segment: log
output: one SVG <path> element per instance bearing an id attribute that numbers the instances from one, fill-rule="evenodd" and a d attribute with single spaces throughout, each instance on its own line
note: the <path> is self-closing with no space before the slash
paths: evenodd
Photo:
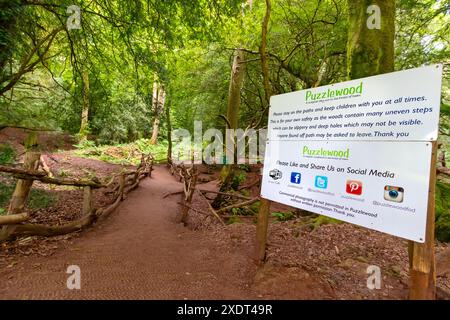
<path id="1" fill-rule="evenodd" d="M 0 225 L 9 225 L 21 223 L 26 221 L 30 218 L 29 217 L 27 213 L 22 213 L 20 214 L 15 214 L 3 216 L 0 216 Z"/>
<path id="2" fill-rule="evenodd" d="M 217 213 L 211 205 L 210 203 L 202 193 L 198 190 L 197 191 L 200 195 L 206 202 L 208 205 L 209 209 L 212 213 L 217 219 L 221 224 L 225 226 L 226 225 L 224 221 L 222 219 Z"/>
<path id="3" fill-rule="evenodd" d="M 245 200 L 251 200 L 251 198 L 238 194 L 222 192 L 209 190 L 201 189 L 197 189 L 200 191 L 204 193 L 210 193 L 222 195 L 226 196 L 233 197 Z"/>
<path id="4" fill-rule="evenodd" d="M 47 176 L 47 173 L 41 171 L 29 169 L 27 169 L 19 167 L 15 167 L 0 165 L 0 172 L 2 172 L 12 174 L 20 174 L 34 176 L 39 177 L 43 177 Z"/>
<path id="5" fill-rule="evenodd" d="M 99 209 L 97 212 L 97 216 L 103 218 L 107 217 L 108 216 L 119 206 L 120 202 L 124 200 L 125 177 L 125 175 L 121 174 L 119 178 L 119 188 L 118 195 L 115 201 L 111 205 L 106 208 Z"/>
<path id="6" fill-rule="evenodd" d="M 80 219 L 61 226 L 50 226 L 38 224 L 31 224 L 17 225 L 12 227 L 13 229 L 12 233 L 9 235 L 8 239 L 19 236 L 41 236 L 48 237 L 62 235 L 78 231 L 87 227 L 91 225 L 96 221 L 96 217 L 95 212 L 91 212 L 90 214 Z M 7 239 L 0 239 L 2 241 Z"/>
<path id="7" fill-rule="evenodd" d="M 184 193 L 184 190 L 179 190 L 181 191 L 171 192 L 164 194 L 162 198 L 164 199 L 170 196 L 175 195 L 181 194 Z"/>
<path id="8" fill-rule="evenodd" d="M 47 175 L 48 176 L 51 178 L 55 177 L 54 176 L 51 171 L 45 160 L 43 156 L 41 156 L 40 159 L 40 165 L 44 171 Z"/>
<path id="9" fill-rule="evenodd" d="M 244 202 L 232 205 L 222 208 L 218 210 L 217 211 L 218 215 L 219 214 L 232 209 L 234 208 L 238 208 L 250 205 L 260 200 L 258 199 L 260 198 L 255 198 Z"/>
<path id="10" fill-rule="evenodd" d="M 242 186 L 238 188 L 238 191 L 251 188 L 254 186 L 259 184 L 260 182 L 261 184 L 261 179 L 258 179 L 256 180 L 252 183 L 251 184 Z"/>
<path id="11" fill-rule="evenodd" d="M 36 180 L 45 183 L 59 185 L 75 186 L 80 187 L 84 187 L 88 186 L 95 189 L 108 187 L 108 185 L 87 180 L 81 180 L 69 179 L 50 177 L 44 172 L 36 170 L 30 169 L 21 168 L 4 166 L 0 166 L 0 172 L 12 174 L 15 178 L 30 181 Z"/>
<path id="12" fill-rule="evenodd" d="M 437 169 L 437 173 L 442 174 L 449 175 L 450 177 L 450 169 L 445 167 L 438 167 Z"/>
<path id="13" fill-rule="evenodd" d="M 44 183 L 58 185 L 70 186 L 81 187 L 86 187 L 88 186 L 94 189 L 106 188 L 107 186 L 108 185 L 87 180 L 64 179 L 58 178 L 51 178 L 46 176 L 42 177 L 37 177 L 19 174 L 12 175 L 16 178 L 28 180 L 35 180 L 40 181 Z"/>
<path id="14" fill-rule="evenodd" d="M 211 216 L 211 214 L 207 212 L 197 209 L 196 209 L 189 205 L 181 202 L 178 202 L 179 205 L 186 207 L 189 209 L 199 213 L 203 215 Z"/>

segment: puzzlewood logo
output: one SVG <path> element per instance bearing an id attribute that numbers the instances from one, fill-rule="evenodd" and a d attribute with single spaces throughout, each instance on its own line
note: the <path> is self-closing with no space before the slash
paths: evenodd
<path id="1" fill-rule="evenodd" d="M 350 153 L 350 149 L 342 150 L 328 150 L 323 148 L 317 149 L 311 149 L 307 146 L 303 146 L 303 156 L 312 157 L 333 158 L 345 159 L 349 159 Z"/>
<path id="2" fill-rule="evenodd" d="M 363 82 L 362 82 L 357 86 L 353 86 L 345 88 L 339 89 L 333 89 L 329 88 L 327 91 L 319 92 L 315 93 L 310 90 L 306 91 L 306 102 L 311 101 L 316 101 L 331 98 L 348 96 L 356 94 L 362 94 L 363 90 Z"/>

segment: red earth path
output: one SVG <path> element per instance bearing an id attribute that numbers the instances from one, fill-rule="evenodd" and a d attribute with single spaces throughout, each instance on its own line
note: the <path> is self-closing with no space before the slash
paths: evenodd
<path id="1" fill-rule="evenodd" d="M 225 250 L 211 235 L 201 231 L 193 231 L 176 222 L 180 210 L 177 197 L 163 198 L 166 193 L 180 190 L 181 184 L 174 179 L 164 167 L 156 167 L 151 179 L 145 179 L 137 190 L 129 194 L 127 199 L 120 206 L 108 219 L 81 233 L 70 246 L 59 249 L 50 257 L 31 256 L 20 259 L 15 268 L 0 270 L 0 299 L 255 299 L 267 297 L 261 294 L 261 289 L 254 286 L 255 277 L 258 273 L 251 257 L 252 245 L 245 250 Z M 311 290 L 315 283 L 314 279 L 304 279 L 299 280 L 302 288 L 298 288 L 297 294 L 289 293 L 289 297 L 302 298 L 323 297 L 324 292 L 320 290 Z M 69 265 L 78 265 L 81 270 L 81 290 L 69 290 L 66 285 L 69 276 L 66 272 Z M 271 284 L 269 288 L 264 288 L 263 292 L 267 294 L 267 289 L 280 298 L 285 298 L 286 292 L 282 293 Z"/>
<path id="2" fill-rule="evenodd" d="M 0 273 L 0 298 L 7 299 L 187 299 L 208 299 L 245 298 L 250 295 L 245 289 L 245 283 L 236 277 L 239 262 L 231 255 L 226 256 L 215 250 L 215 246 L 199 232 L 192 231 L 176 223 L 176 213 L 180 210 L 176 200 L 162 199 L 164 193 L 180 189 L 180 184 L 162 167 L 158 167 L 153 173 L 154 178 L 144 180 L 139 188 L 131 193 L 111 217 L 95 226 L 80 237 L 74 240 L 73 246 L 59 250 L 51 257 L 30 257 L 22 261 L 13 271 Z M 69 276 L 66 272 L 68 265 L 78 265 L 81 270 L 81 290 L 67 290 L 66 281 Z"/>

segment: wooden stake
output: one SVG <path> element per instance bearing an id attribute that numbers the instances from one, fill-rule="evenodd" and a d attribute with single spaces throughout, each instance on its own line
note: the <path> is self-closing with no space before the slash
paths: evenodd
<path id="1" fill-rule="evenodd" d="M 88 187 L 84 187 L 83 204 L 82 215 L 85 216 L 91 213 L 92 209 L 92 191 L 91 187 L 87 186 Z"/>
<path id="2" fill-rule="evenodd" d="M 432 155 L 430 173 L 430 181 L 429 190 L 426 235 L 425 243 L 410 242 L 409 245 L 410 269 L 410 287 L 409 298 L 412 300 L 434 300 L 436 297 L 436 277 L 435 254 L 434 242 L 435 236 L 435 199 L 436 177 L 437 146 L 437 142 L 432 142 Z"/>
<path id="3" fill-rule="evenodd" d="M 266 199 L 261 198 L 260 206 L 258 216 L 256 235 L 257 242 L 256 245 L 256 257 L 258 264 L 262 264 L 265 261 L 266 253 L 267 236 L 268 224 L 270 208 L 270 201 Z"/>

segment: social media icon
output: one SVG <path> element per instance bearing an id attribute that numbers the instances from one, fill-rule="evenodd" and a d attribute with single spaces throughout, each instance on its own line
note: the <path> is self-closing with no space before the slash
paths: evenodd
<path id="1" fill-rule="evenodd" d="M 269 171 L 269 176 L 274 180 L 280 180 L 282 177 L 282 172 L 280 170 L 276 169 Z"/>
<path id="2" fill-rule="evenodd" d="M 318 188 L 323 189 L 327 189 L 328 185 L 328 177 L 322 176 L 316 176 L 315 181 L 315 187 Z"/>
<path id="3" fill-rule="evenodd" d="M 346 184 L 346 191 L 348 194 L 357 195 L 361 195 L 363 190 L 363 186 L 362 182 L 353 180 L 348 180 Z"/>
<path id="4" fill-rule="evenodd" d="M 296 184 L 300 184 L 301 182 L 301 174 L 296 172 L 292 172 L 291 175 L 291 183 Z"/>
<path id="5" fill-rule="evenodd" d="M 402 203 L 404 199 L 404 189 L 401 187 L 389 186 L 385 186 L 384 191 L 384 199 L 388 201 L 400 203 Z"/>

